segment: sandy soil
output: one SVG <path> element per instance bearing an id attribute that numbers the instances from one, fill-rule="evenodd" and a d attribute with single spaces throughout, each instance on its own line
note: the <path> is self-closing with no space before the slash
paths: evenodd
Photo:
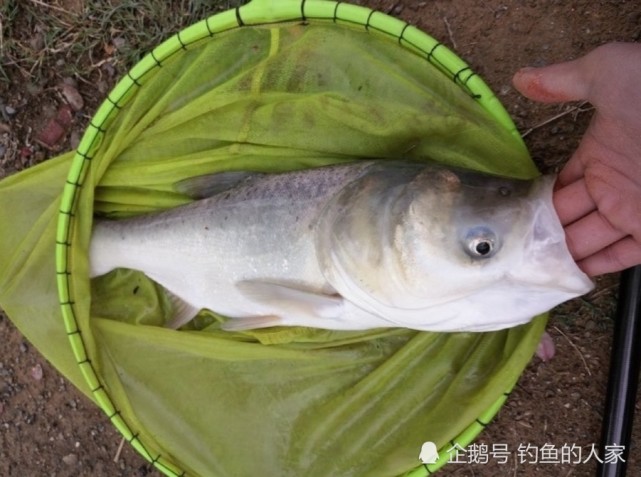
<path id="1" fill-rule="evenodd" d="M 525 140 L 542 171 L 556 170 L 565 162 L 578 143 L 591 115 L 588 107 L 536 105 L 516 94 L 509 81 L 514 71 L 524 65 L 541 65 L 578 57 L 598 45 L 612 41 L 639 41 L 641 37 L 641 6 L 636 1 L 471 0 L 445 1 L 365 0 L 360 3 L 404 19 L 450 46 L 480 74 L 500 97 L 522 132 L 530 131 Z M 529 445 L 530 452 L 575 445 L 582 448 L 584 460 L 592 443 L 598 446 L 608 371 L 613 315 L 616 303 L 617 276 L 600 278 L 597 291 L 556 309 L 548 327 L 558 354 L 547 363 L 535 358 L 523 375 L 503 410 L 476 442 L 492 451 L 506 445 L 509 453 L 504 464 L 491 457 L 483 464 L 483 451 L 479 456 L 480 463 L 449 463 L 439 476 L 590 476 L 596 473 L 596 460 L 575 464 L 555 464 L 548 452 L 548 461 L 519 456 L 518 449 Z M 69 384 L 20 335 L 6 317 L 0 315 L 0 335 L 4 344 L 0 349 L 0 476 L 153 476 L 160 475 L 126 445 L 119 454 L 120 437 L 103 414 Z M 34 144 L 33 139 L 65 99 L 55 87 L 63 80 L 63 64 L 43 78 L 29 78 L 23 68 L 6 67 L 7 80 L 0 82 L 0 106 L 5 114 L 0 119 L 0 178 L 71 148 L 94 110 L 118 76 L 125 72 L 118 67 L 95 78 L 85 78 L 74 85 L 84 100 L 80 113 L 76 113 L 66 136 L 50 150 Z M 637 419 L 630 451 L 628 476 L 641 474 L 641 420 Z M 44 16 L 40 26 L 29 24 L 15 34 L 27 43 L 47 21 Z M 546 122 L 560 113 L 565 113 L 561 118 Z"/>

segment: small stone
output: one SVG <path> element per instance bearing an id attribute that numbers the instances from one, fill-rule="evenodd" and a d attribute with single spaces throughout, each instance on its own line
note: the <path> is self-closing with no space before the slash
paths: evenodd
<path id="1" fill-rule="evenodd" d="M 52 149 L 61 141 L 67 131 L 56 121 L 52 118 L 45 126 L 40 132 L 36 138 L 37 142 L 48 149 Z"/>
<path id="2" fill-rule="evenodd" d="M 55 119 L 59 124 L 65 128 L 67 128 L 72 124 L 73 118 L 73 113 L 70 107 L 66 105 L 61 105 L 56 114 Z"/>
<path id="3" fill-rule="evenodd" d="M 76 130 L 73 130 L 70 135 L 69 141 L 71 149 L 77 149 L 81 139 L 81 132 Z"/>
<path id="4" fill-rule="evenodd" d="M 72 453 L 65 455 L 62 459 L 65 464 L 69 466 L 73 466 L 77 464 L 78 460 L 78 458 L 76 454 Z"/>
<path id="5" fill-rule="evenodd" d="M 74 111 L 79 111 L 83 109 L 84 105 L 84 101 L 82 97 L 76 88 L 72 85 L 64 82 L 61 86 L 61 91 L 64 98 Z"/>
<path id="6" fill-rule="evenodd" d="M 109 78 L 113 78 L 114 77 L 116 73 L 116 69 L 115 68 L 110 62 L 105 62 L 101 67 L 102 70 L 107 74 Z"/>
<path id="7" fill-rule="evenodd" d="M 44 151 L 40 150 L 36 150 L 33 155 L 34 159 L 36 163 L 39 163 L 45 160 L 45 155 Z"/>
<path id="8" fill-rule="evenodd" d="M 114 37 L 112 41 L 113 46 L 118 50 L 120 50 L 125 46 L 127 42 L 125 38 L 121 37 Z"/>
<path id="9" fill-rule="evenodd" d="M 29 82 L 28 84 L 27 82 L 26 88 L 27 92 L 32 96 L 36 96 L 42 93 L 44 87 L 40 84 L 33 83 Z"/>
<path id="10" fill-rule="evenodd" d="M 26 344 L 24 342 L 20 344 L 19 348 L 21 353 L 25 353 L 27 350 L 28 349 Z"/>
<path id="11" fill-rule="evenodd" d="M 64 79 L 63 77 L 62 83 L 65 84 L 69 85 L 77 89 L 78 83 L 73 77 L 65 77 Z"/>
<path id="12" fill-rule="evenodd" d="M 551 360 L 555 355 L 555 347 L 554 342 L 551 336 L 546 332 L 542 336 L 536 351 L 536 355 L 544 362 Z"/>
<path id="13" fill-rule="evenodd" d="M 50 119 L 45 126 L 36 137 L 36 141 L 43 146 L 50 150 L 54 149 L 67 133 L 73 121 L 73 113 L 70 105 L 65 104 L 58 109 L 56 116 Z"/>
<path id="14" fill-rule="evenodd" d="M 39 31 L 37 31 L 27 42 L 32 50 L 35 51 L 39 52 L 43 49 L 45 45 L 45 41 L 43 33 Z"/>
<path id="15" fill-rule="evenodd" d="M 38 381 L 42 380 L 43 376 L 43 370 L 40 364 L 37 364 L 31 368 L 31 375 L 34 380 Z"/>
<path id="16" fill-rule="evenodd" d="M 16 115 L 17 111 L 14 107 L 10 106 L 5 106 L 4 109 L 5 113 L 10 116 Z"/>
<path id="17" fill-rule="evenodd" d="M 98 91 L 102 94 L 104 94 L 109 91 L 109 87 L 106 81 L 102 80 L 99 80 L 97 84 Z"/>

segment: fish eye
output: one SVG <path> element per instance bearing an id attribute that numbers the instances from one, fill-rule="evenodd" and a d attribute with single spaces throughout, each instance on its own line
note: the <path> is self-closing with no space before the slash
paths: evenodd
<path id="1" fill-rule="evenodd" d="M 498 239 L 495 233 L 488 227 L 480 226 L 468 230 L 463 240 L 466 253 L 473 258 L 489 258 L 495 254 L 499 247 Z"/>

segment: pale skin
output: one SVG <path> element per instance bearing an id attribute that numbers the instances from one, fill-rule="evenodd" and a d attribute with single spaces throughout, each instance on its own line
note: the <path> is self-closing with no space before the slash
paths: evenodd
<path id="1" fill-rule="evenodd" d="M 596 108 L 590 124 L 578 147 L 559 174 L 554 197 L 554 204 L 565 230 L 568 247 L 577 263 L 590 277 L 618 271 L 641 263 L 641 44 L 612 43 L 602 46 L 576 60 L 538 68 L 525 68 L 514 74 L 513 83 L 522 94 L 535 101 L 550 103 L 587 100 Z"/>

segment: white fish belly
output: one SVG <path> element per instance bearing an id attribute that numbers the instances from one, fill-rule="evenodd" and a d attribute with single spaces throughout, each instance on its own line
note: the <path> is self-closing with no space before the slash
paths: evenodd
<path id="1" fill-rule="evenodd" d="M 313 237 L 316 219 L 325 202 L 317 197 L 299 197 L 293 200 L 289 196 L 286 200 L 223 200 L 201 201 L 188 206 L 153 215 L 125 220 L 99 222 L 95 225 L 90 254 L 93 276 L 103 274 L 114 268 L 128 268 L 140 271 L 195 308 L 206 308 L 229 317 L 243 317 L 261 315 L 272 312 L 265 306 L 248 299 L 237 287 L 238 282 L 255 281 L 284 285 L 315 293 L 333 293 L 332 289 L 324 278 L 318 264 Z"/>

